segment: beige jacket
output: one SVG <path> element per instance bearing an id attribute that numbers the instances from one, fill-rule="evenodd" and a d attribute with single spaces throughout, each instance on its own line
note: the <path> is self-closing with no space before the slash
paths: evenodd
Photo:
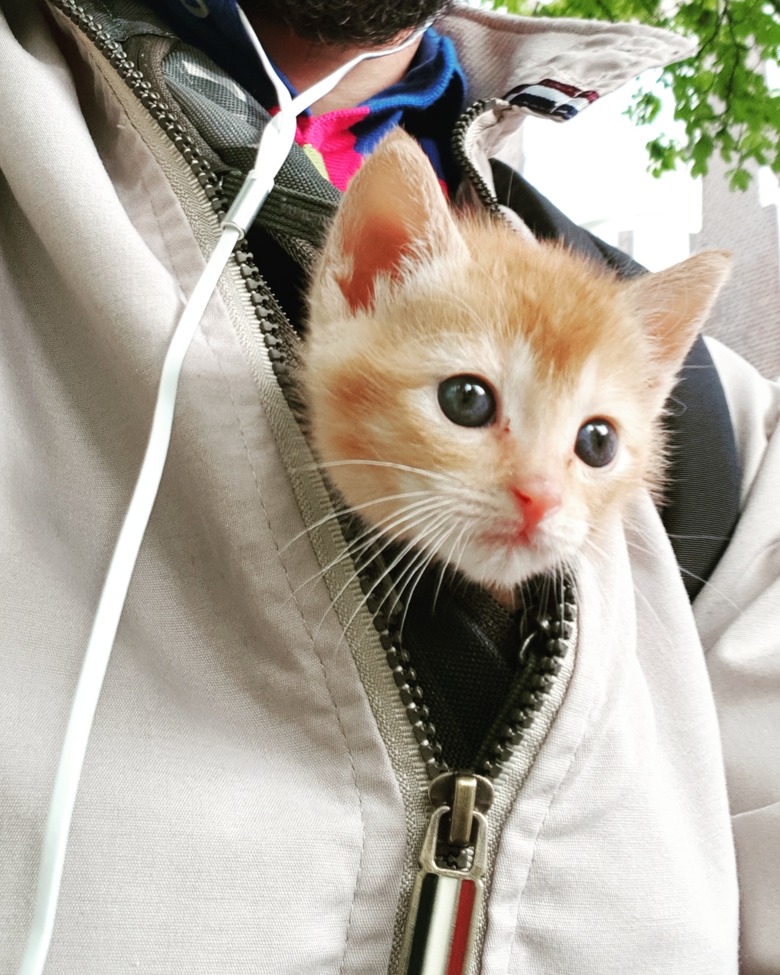
<path id="1" fill-rule="evenodd" d="M 330 512 L 329 499 L 276 380 L 237 264 L 225 273 L 187 358 L 169 459 L 113 653 L 79 790 L 47 974 L 56 975 L 267 973 L 365 975 L 393 968 L 427 812 L 423 766 L 375 630 L 355 584 L 330 608 L 346 577 L 338 567 L 313 580 L 344 546 L 335 529 L 300 533 Z M 712 350 L 729 397 L 745 472 L 743 519 L 722 562 L 691 613 L 667 539 L 648 497 L 638 499 L 630 532 L 615 524 L 602 564 L 582 573 L 576 649 L 538 728 L 534 749 L 512 760 L 491 814 L 488 893 L 474 969 L 485 974 L 695 975 L 780 973 L 780 556 L 778 390 L 720 345 Z M 53 775 L 98 593 L 145 445 L 167 337 L 217 235 L 216 217 L 191 169 L 104 57 L 64 17 L 24 0 L 0 0 L 0 568 L 0 974 L 16 971 L 26 933 Z M 486 44 L 492 56 L 463 55 L 478 88 L 502 90 L 501 66 L 555 63 L 584 86 L 614 87 L 651 62 L 679 53 L 660 35 L 631 28 L 514 22 L 464 14 L 447 25 L 460 44 Z"/>

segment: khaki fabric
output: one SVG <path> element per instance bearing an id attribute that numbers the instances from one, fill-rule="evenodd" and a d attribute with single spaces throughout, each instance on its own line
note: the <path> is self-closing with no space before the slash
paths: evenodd
<path id="1" fill-rule="evenodd" d="M 407 890 L 425 820 L 424 773 L 371 620 L 361 612 L 345 638 L 342 626 L 361 600 L 354 584 L 332 611 L 334 575 L 318 579 L 319 561 L 302 528 L 329 513 L 327 497 L 270 366 L 235 265 L 212 301 L 185 364 L 170 457 L 118 635 L 80 783 L 48 975 L 159 973 L 374 973 L 388 970 L 402 889 Z M 666 536 L 648 498 L 638 498 L 627 529 L 615 523 L 600 562 L 582 569 L 578 640 L 563 700 L 518 795 L 503 795 L 503 818 L 494 838 L 483 953 L 474 968 L 484 973 L 760 973 L 777 971 L 780 900 L 776 851 L 778 654 L 778 392 L 729 353 L 717 349 L 746 469 L 745 513 L 734 543 L 691 613 Z M 0 348 L 2 597 L 0 607 L 0 973 L 14 973 L 24 947 L 54 769 L 100 586 L 144 448 L 166 339 L 215 239 L 217 221 L 182 160 L 100 56 L 29 3 L 2 1 L 0 27 Z M 326 528 L 313 536 L 320 563 L 339 551 L 339 536 Z M 738 960 L 737 869 L 742 892 L 741 969 Z"/>

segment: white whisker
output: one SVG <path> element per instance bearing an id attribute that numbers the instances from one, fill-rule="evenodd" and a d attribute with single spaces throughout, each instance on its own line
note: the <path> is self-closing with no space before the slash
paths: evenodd
<path id="1" fill-rule="evenodd" d="M 701 534 L 692 534 L 670 533 L 666 533 L 670 539 L 691 540 L 728 541 L 728 536 L 720 536 Z"/>
<path id="2" fill-rule="evenodd" d="M 436 557 L 438 548 L 446 539 L 449 533 L 455 530 L 453 525 L 438 536 L 436 540 L 436 547 L 432 548 L 423 554 L 428 556 L 423 559 L 421 564 L 414 575 L 413 579 L 411 573 L 404 588 L 408 585 L 408 591 L 404 596 L 405 603 L 401 623 L 398 631 L 402 634 L 405 627 L 407 616 L 414 592 L 414 591 L 421 580 L 427 568 Z"/>
<path id="3" fill-rule="evenodd" d="M 416 551 L 408 564 L 398 578 L 394 580 L 393 601 L 387 613 L 388 620 L 392 618 L 399 606 L 403 601 L 403 594 L 409 582 L 415 575 L 420 567 L 424 567 L 434 556 L 436 549 L 425 548 Z M 448 529 L 440 527 L 440 535 L 445 538 Z"/>
<path id="4" fill-rule="evenodd" d="M 310 576 L 294 589 L 288 600 L 294 597 L 303 588 L 321 577 L 345 559 L 352 558 L 359 570 L 365 568 L 386 546 L 373 555 L 364 565 L 360 565 L 359 559 L 365 551 L 382 538 L 388 535 L 389 531 L 402 525 L 407 521 L 413 521 L 421 514 L 427 514 L 429 510 L 434 511 L 443 506 L 443 499 L 432 494 L 425 498 L 404 506 L 397 511 L 391 513 L 376 523 L 370 524 L 355 538 L 349 540 L 344 551 L 329 563 Z M 391 542 L 395 536 L 391 536 L 386 544 Z"/>
<path id="5" fill-rule="evenodd" d="M 418 550 L 398 578 L 394 580 L 394 592 L 395 598 L 392 605 L 387 613 L 388 619 L 392 618 L 403 599 L 403 595 L 408 586 L 412 583 L 410 594 L 426 567 L 438 555 L 438 548 L 454 528 L 441 522 L 436 528 L 437 533 L 427 546 Z M 408 601 L 405 601 L 402 621 L 400 629 L 402 631 L 408 608 Z"/>
<path id="6" fill-rule="evenodd" d="M 428 510 L 414 510 L 401 517 L 397 517 L 395 522 L 379 527 L 373 526 L 369 529 L 370 536 L 363 546 L 360 557 L 376 542 L 384 540 L 383 544 L 376 550 L 371 552 L 370 558 L 361 564 L 348 545 L 347 554 L 352 556 L 356 571 L 352 573 L 333 599 L 325 615 L 318 625 L 318 630 L 322 625 L 324 620 L 355 579 L 359 578 L 360 572 L 364 570 L 390 546 L 397 540 L 394 536 L 388 534 L 388 530 L 410 521 L 414 527 L 415 520 L 429 516 Z M 432 505 L 431 513 L 438 511 L 441 506 L 438 502 L 442 499 L 431 498 Z M 309 581 L 319 578 L 328 568 L 315 574 Z M 342 561 L 343 555 L 336 560 Z"/>
<path id="7" fill-rule="evenodd" d="M 330 521 L 335 520 L 344 515 L 358 512 L 379 504 L 415 497 L 431 497 L 432 493 L 428 490 L 418 490 L 391 495 L 387 495 L 352 506 L 346 506 L 333 511 L 305 528 L 294 536 L 280 549 L 280 553 L 285 551 L 293 544 L 314 530 L 321 527 Z"/>
<path id="8" fill-rule="evenodd" d="M 317 466 L 321 469 L 326 470 L 336 467 L 357 466 L 369 466 L 395 470 L 419 475 L 448 483 L 462 484 L 454 475 L 446 474 L 395 462 L 372 459 L 345 459 L 331 462 L 322 462 Z"/>
<path id="9" fill-rule="evenodd" d="M 366 603 L 378 585 L 401 563 L 408 553 L 418 546 L 421 541 L 433 532 L 438 531 L 447 520 L 448 515 L 445 513 L 440 515 L 433 525 L 410 541 L 387 567 L 382 572 L 369 588 L 344 627 L 343 639 L 357 615 Z M 378 604 L 381 607 L 386 597 Z"/>
<path id="10" fill-rule="evenodd" d="M 443 563 L 439 576 L 432 604 L 433 611 L 435 611 L 438 598 L 448 566 L 455 566 L 454 557 L 455 551 L 457 547 L 470 527 L 470 523 L 466 522 L 450 548 L 449 553 Z M 461 549 L 460 559 L 464 551 Z"/>
<path id="11" fill-rule="evenodd" d="M 680 573 L 700 583 L 703 587 L 710 588 L 732 608 L 739 613 L 743 609 L 733 601 L 729 596 L 708 580 L 698 575 L 692 571 L 678 564 L 677 568 Z M 655 549 L 638 544 L 635 540 L 631 540 L 627 539 L 627 545 L 637 551 L 651 556 L 655 554 Z M 647 540 L 646 536 L 641 536 Z"/>

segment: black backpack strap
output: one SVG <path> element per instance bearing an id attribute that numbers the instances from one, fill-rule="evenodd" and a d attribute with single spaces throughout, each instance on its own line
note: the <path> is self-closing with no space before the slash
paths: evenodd
<path id="1" fill-rule="evenodd" d="M 689 598 L 693 600 L 713 571 L 733 532 L 739 517 L 741 470 L 732 423 L 721 382 L 707 347 L 700 335 L 690 351 L 668 404 L 668 425 L 670 444 L 669 482 L 661 515 L 680 567 Z M 620 276 L 630 277 L 647 271 L 627 255 L 574 224 L 509 166 L 496 160 L 491 162 L 498 199 L 517 213 L 539 239 L 564 240 L 572 249 L 613 267 Z"/>

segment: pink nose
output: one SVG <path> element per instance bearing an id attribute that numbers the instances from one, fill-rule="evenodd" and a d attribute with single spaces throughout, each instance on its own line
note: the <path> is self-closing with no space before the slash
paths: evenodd
<path id="1" fill-rule="evenodd" d="M 540 522 L 553 510 L 559 507 L 561 503 L 561 498 L 559 494 L 548 487 L 541 487 L 537 490 L 530 487 L 523 489 L 512 485 L 510 489 L 516 501 L 523 518 L 523 532 L 529 534 L 534 531 Z"/>

